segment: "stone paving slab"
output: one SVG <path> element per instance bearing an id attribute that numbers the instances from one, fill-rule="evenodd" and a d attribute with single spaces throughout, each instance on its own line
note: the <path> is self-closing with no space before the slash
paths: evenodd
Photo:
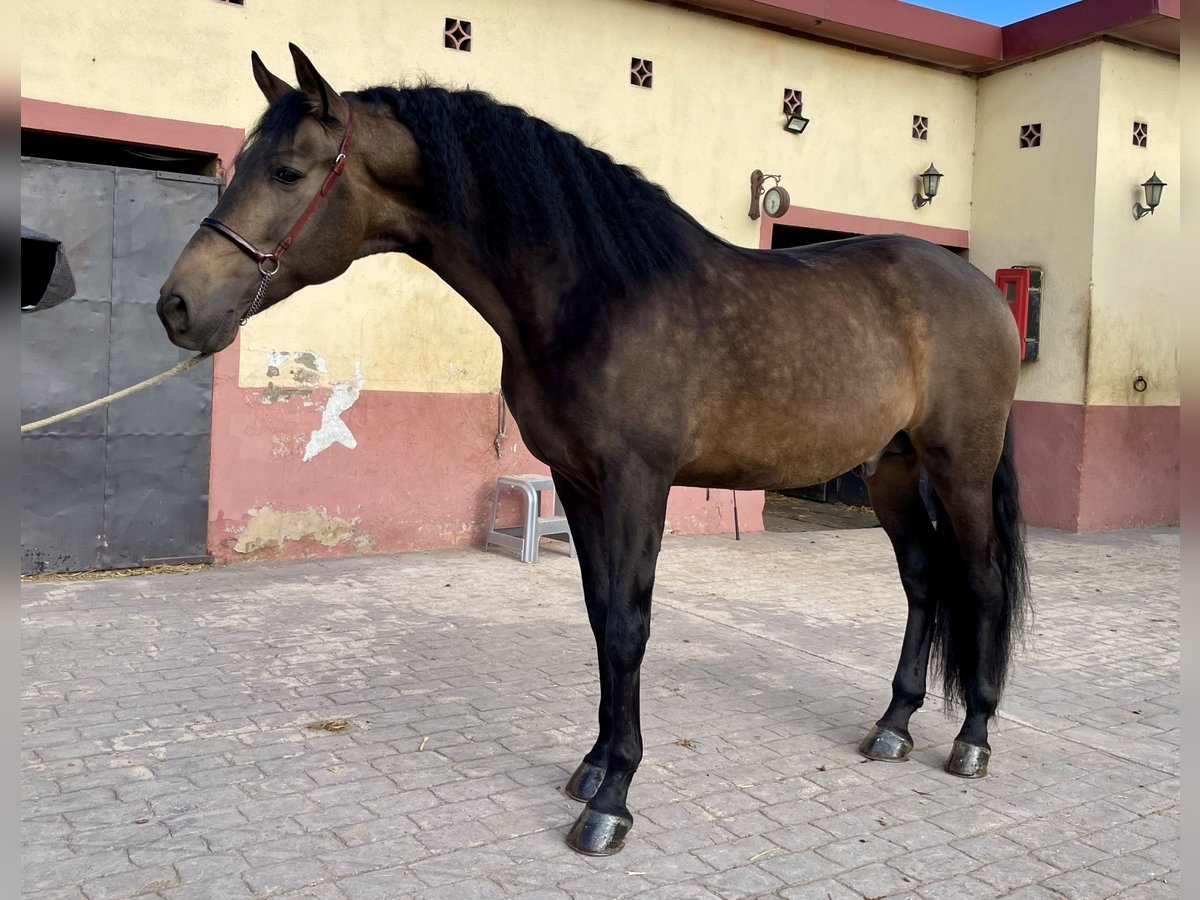
<path id="1" fill-rule="evenodd" d="M 904 765 L 865 762 L 854 747 L 886 705 L 906 611 L 886 537 L 879 528 L 807 533 L 667 538 L 661 558 L 651 643 L 643 672 L 644 761 L 630 796 L 636 824 L 625 851 L 607 860 L 575 856 L 562 841 L 579 808 L 560 788 L 593 739 L 597 671 L 574 562 L 548 546 L 532 568 L 503 552 L 468 550 L 216 568 L 197 573 L 23 585 L 23 896 L 27 898 L 451 898 L 1020 897 L 1166 897 L 1179 895 L 1179 536 L 1176 529 L 1083 536 L 1033 531 L 1030 546 L 1037 613 L 993 736 L 991 776 L 975 783 L 952 778 L 940 768 L 958 726 L 934 701 L 914 718 L 915 752 Z M 340 732 L 306 727 L 335 718 L 351 722 Z"/>

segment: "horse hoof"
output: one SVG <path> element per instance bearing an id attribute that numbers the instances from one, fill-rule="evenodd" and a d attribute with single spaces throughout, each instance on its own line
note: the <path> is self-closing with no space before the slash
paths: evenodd
<path id="1" fill-rule="evenodd" d="M 625 839 L 632 826 L 632 821 L 630 817 L 596 811 L 589 808 L 585 808 L 570 831 L 566 840 L 569 847 L 582 854 L 593 856 L 607 856 L 615 854 L 623 848 Z"/>
<path id="2" fill-rule="evenodd" d="M 860 753 L 868 759 L 881 761 L 898 762 L 906 761 L 913 747 L 913 742 L 908 732 L 883 726 L 875 725 L 858 747 Z"/>
<path id="3" fill-rule="evenodd" d="M 966 778 L 981 778 L 986 776 L 989 759 L 991 754 L 989 748 L 971 744 L 956 739 L 944 770 L 953 775 Z"/>
<path id="4" fill-rule="evenodd" d="M 587 802 L 596 794 L 605 776 L 605 769 L 583 761 L 577 768 L 570 778 L 565 787 L 565 793 L 571 798 L 581 802 Z"/>

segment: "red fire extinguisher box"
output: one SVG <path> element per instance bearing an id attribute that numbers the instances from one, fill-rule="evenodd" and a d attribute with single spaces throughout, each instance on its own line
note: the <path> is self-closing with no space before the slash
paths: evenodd
<path id="1" fill-rule="evenodd" d="M 995 282 L 1004 295 L 1016 322 L 1021 342 L 1021 360 L 1034 362 L 1038 357 L 1040 332 L 1040 319 L 1043 273 L 1040 268 L 1019 266 L 996 270 Z"/>

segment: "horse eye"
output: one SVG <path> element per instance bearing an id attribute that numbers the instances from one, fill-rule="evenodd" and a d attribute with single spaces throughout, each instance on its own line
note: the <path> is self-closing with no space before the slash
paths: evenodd
<path id="1" fill-rule="evenodd" d="M 281 183 L 288 185 L 295 184 L 303 177 L 301 173 L 285 167 L 281 167 L 275 173 L 274 178 Z"/>

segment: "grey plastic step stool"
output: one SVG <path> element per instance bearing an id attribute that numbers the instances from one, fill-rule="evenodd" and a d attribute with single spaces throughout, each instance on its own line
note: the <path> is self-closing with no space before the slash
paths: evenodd
<path id="1" fill-rule="evenodd" d="M 575 558 L 576 552 L 565 513 L 555 492 L 553 480 L 550 475 L 511 475 L 499 477 L 493 501 L 491 521 L 485 544 L 485 551 L 493 544 L 519 551 L 521 562 L 531 564 L 537 561 L 540 537 L 548 537 L 567 543 L 569 556 Z M 505 487 L 518 489 L 523 492 L 524 506 L 524 520 L 521 525 L 497 528 L 496 523 L 500 489 Z M 553 497 L 553 516 L 541 516 L 541 494 L 548 491 Z"/>

